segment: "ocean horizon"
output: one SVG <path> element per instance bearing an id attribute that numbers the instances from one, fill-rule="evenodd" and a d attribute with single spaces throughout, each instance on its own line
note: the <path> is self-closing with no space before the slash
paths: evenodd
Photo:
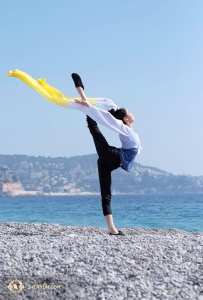
<path id="1" fill-rule="evenodd" d="M 174 228 L 191 231 L 203 232 L 203 202 L 202 195 L 195 195 L 191 194 L 183 195 L 143 195 L 135 194 L 131 195 L 112 195 L 112 209 L 115 226 L 118 228 L 157 228 L 161 229 L 168 228 Z M 80 196 L 76 195 L 74 196 L 44 196 L 32 197 L 28 196 L 18 197 L 0 197 L 0 222 L 42 223 L 63 225 L 95 227 L 108 228 L 102 212 L 100 195 L 92 195 Z"/>

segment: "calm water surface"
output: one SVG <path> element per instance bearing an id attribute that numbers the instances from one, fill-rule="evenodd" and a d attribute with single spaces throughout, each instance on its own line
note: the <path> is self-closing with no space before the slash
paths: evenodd
<path id="1" fill-rule="evenodd" d="M 203 232 L 203 195 L 169 195 L 113 195 L 112 200 L 112 207 L 114 222 L 117 228 L 176 228 L 188 231 L 198 231 Z M 0 222 L 10 222 L 10 221 L 31 223 L 32 222 L 37 222 L 64 225 L 102 227 L 106 227 L 106 223 L 102 212 L 100 196 L 67 196 L 57 197 L 53 196 L 47 197 L 10 197 L 0 198 Z"/>

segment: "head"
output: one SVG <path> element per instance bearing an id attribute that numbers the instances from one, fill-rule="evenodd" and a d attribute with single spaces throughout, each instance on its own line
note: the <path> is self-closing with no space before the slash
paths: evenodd
<path id="1" fill-rule="evenodd" d="M 122 108 L 120 109 L 115 110 L 113 109 L 109 110 L 109 111 L 115 118 L 123 121 L 123 123 L 129 126 L 131 126 L 131 125 L 134 121 L 134 115 L 128 110 L 124 108 Z"/>

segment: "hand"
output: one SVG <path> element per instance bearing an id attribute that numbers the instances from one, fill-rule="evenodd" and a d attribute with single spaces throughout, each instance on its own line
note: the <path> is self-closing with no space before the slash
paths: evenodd
<path id="1" fill-rule="evenodd" d="M 88 106 L 87 101 L 83 100 L 84 99 L 76 100 L 75 98 L 75 102 L 81 105 L 89 107 Z"/>

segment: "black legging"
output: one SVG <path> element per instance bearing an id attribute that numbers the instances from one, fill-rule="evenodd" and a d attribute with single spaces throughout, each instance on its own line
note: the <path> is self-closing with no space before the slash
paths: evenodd
<path id="1" fill-rule="evenodd" d="M 120 152 L 118 148 L 109 145 L 99 129 L 96 122 L 88 116 L 87 117 L 87 121 L 90 132 L 92 134 L 96 149 L 99 158 L 97 162 L 98 164 L 98 171 L 99 175 L 100 187 L 102 199 L 102 207 L 104 216 L 107 215 L 112 214 L 111 205 L 110 207 L 111 197 L 111 172 L 116 169 L 120 167 Z"/>

